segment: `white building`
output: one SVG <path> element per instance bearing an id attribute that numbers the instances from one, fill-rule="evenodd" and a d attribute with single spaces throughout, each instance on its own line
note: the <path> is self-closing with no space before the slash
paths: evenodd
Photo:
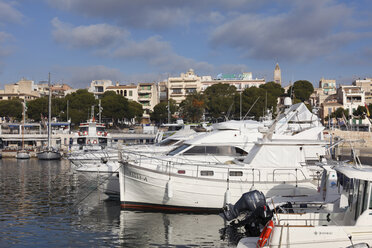
<path id="1" fill-rule="evenodd" d="M 88 92 L 89 92 L 93 93 L 96 99 L 100 98 L 104 93 L 106 90 L 106 88 L 113 85 L 111 80 L 93 80 L 91 83 L 89 89 L 88 87 Z"/>
<path id="2" fill-rule="evenodd" d="M 168 93 L 168 97 L 174 99 L 176 102 L 178 104 L 185 100 L 188 93 L 189 94 L 195 92 L 200 92 L 201 90 L 201 80 L 202 78 L 196 75 L 192 69 L 189 69 L 189 71 L 185 73 L 181 73 L 179 77 L 169 77 L 167 82 L 168 84 L 167 89 Z"/>
<path id="3" fill-rule="evenodd" d="M 343 85 L 342 85 L 338 88 L 337 93 L 337 97 L 339 101 L 343 106 L 341 106 L 345 109 L 348 109 L 350 114 L 352 114 L 358 107 L 359 106 L 364 106 L 365 104 L 365 93 L 363 89 L 359 86 Z"/>

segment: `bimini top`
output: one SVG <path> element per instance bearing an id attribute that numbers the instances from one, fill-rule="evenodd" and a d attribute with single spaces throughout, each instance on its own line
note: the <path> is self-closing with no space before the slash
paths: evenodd
<path id="1" fill-rule="evenodd" d="M 372 168 L 368 166 L 369 167 L 365 166 L 357 167 L 352 165 L 348 165 L 346 164 L 344 165 L 336 166 L 334 169 L 338 172 L 344 175 L 349 178 L 363 180 L 372 181 Z"/>

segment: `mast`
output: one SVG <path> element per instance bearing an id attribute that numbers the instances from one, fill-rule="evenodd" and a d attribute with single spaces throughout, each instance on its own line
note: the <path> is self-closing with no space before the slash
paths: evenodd
<path id="1" fill-rule="evenodd" d="M 51 136 L 51 93 L 52 89 L 51 91 L 50 77 L 50 73 L 49 71 L 48 78 L 49 95 L 48 100 L 48 150 L 50 150 Z"/>
<path id="2" fill-rule="evenodd" d="M 23 109 L 23 117 L 22 132 L 22 150 L 24 150 L 24 135 L 25 127 L 24 129 L 25 121 L 25 117 L 26 105 L 25 98 L 24 96 Z"/>
<path id="3" fill-rule="evenodd" d="M 101 121 L 101 114 L 102 110 L 101 103 L 101 99 L 99 99 L 99 123 L 103 123 Z"/>

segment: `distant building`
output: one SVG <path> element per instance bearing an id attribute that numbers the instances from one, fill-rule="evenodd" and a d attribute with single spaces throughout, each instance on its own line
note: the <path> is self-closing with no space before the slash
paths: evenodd
<path id="1" fill-rule="evenodd" d="M 367 105 L 372 103 L 372 78 L 366 78 L 364 79 L 358 79 L 352 82 L 352 85 L 361 87 L 364 90 L 365 94 L 365 101 Z"/>
<path id="2" fill-rule="evenodd" d="M 91 83 L 89 89 L 88 87 L 88 92 L 89 92 L 93 93 L 96 99 L 98 99 L 103 95 L 106 90 L 107 87 L 112 86 L 112 81 L 110 80 L 93 80 Z"/>
<path id="3" fill-rule="evenodd" d="M 150 112 L 154 110 L 155 105 L 159 103 L 158 92 L 157 86 L 156 83 L 139 83 L 138 86 L 138 102 L 142 105 L 144 110 L 143 121 L 145 123 L 149 123 L 150 119 Z"/>
<path id="4" fill-rule="evenodd" d="M 336 94 L 337 89 L 336 84 L 336 80 L 330 79 L 326 79 L 322 78 L 319 82 L 319 88 L 322 89 L 324 95 L 329 95 Z"/>
<path id="5" fill-rule="evenodd" d="M 203 91 L 210 86 L 220 83 L 232 85 L 236 87 L 237 91 L 242 91 L 247 88 L 255 86 L 255 87 L 259 87 L 260 85 L 265 84 L 265 79 L 259 79 L 257 78 L 253 79 L 252 74 L 251 72 L 245 72 L 247 73 L 237 74 L 221 74 L 217 75 L 216 79 L 211 79 L 211 77 L 203 77 L 202 80 L 201 85 L 201 90 Z"/>
<path id="6" fill-rule="evenodd" d="M 138 86 L 133 84 L 127 85 L 120 85 L 117 82 L 115 86 L 108 86 L 106 89 L 106 91 L 114 91 L 115 93 L 125 97 L 129 100 L 136 101 L 138 102 Z"/>
<path id="7" fill-rule="evenodd" d="M 201 90 L 201 82 L 202 78 L 196 75 L 192 69 L 189 69 L 189 71 L 185 73 L 181 73 L 179 77 L 168 77 L 167 83 L 167 87 L 168 97 L 174 99 L 176 102 L 178 104 L 185 100 L 188 93 L 189 94 L 195 92 L 200 92 Z"/>
<path id="8" fill-rule="evenodd" d="M 281 85 L 282 82 L 281 77 L 281 70 L 278 64 L 279 63 L 277 63 L 274 70 L 274 82 L 275 82 Z"/>
<path id="9" fill-rule="evenodd" d="M 14 84 L 5 84 L 4 86 L 4 90 L 0 90 L 0 100 L 9 100 L 15 98 L 25 99 L 28 100 L 32 100 L 40 97 L 37 86 L 34 83 L 34 81 L 25 79 L 24 78 Z"/>
<path id="10" fill-rule="evenodd" d="M 339 102 L 340 104 L 341 102 L 343 109 L 348 109 L 350 114 L 352 114 L 358 107 L 359 106 L 364 106 L 365 102 L 365 93 L 363 89 L 359 86 L 355 86 L 345 85 L 344 86 L 340 86 L 337 91 L 337 98 Z"/>

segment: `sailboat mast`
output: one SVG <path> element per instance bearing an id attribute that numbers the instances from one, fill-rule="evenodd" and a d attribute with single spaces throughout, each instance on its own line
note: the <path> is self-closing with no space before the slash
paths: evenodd
<path id="1" fill-rule="evenodd" d="M 48 85 L 49 89 L 48 106 L 48 150 L 50 150 L 51 136 L 51 95 L 52 89 L 51 91 L 50 76 L 50 72 L 48 75 Z"/>
<path id="2" fill-rule="evenodd" d="M 23 117 L 22 132 L 22 150 L 24 150 L 24 138 L 25 126 L 24 128 L 25 124 L 25 119 L 26 103 L 25 98 L 24 96 L 23 109 Z"/>

